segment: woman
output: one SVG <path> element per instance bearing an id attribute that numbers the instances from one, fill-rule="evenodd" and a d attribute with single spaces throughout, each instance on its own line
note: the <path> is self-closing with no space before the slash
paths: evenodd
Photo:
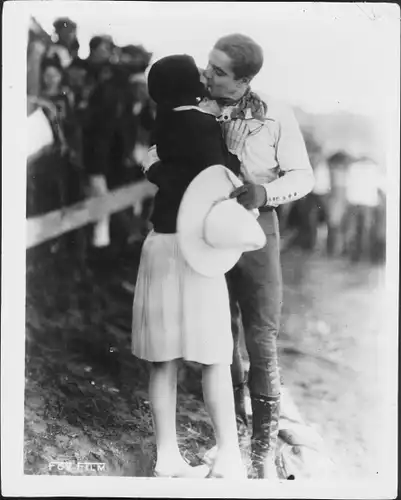
<path id="1" fill-rule="evenodd" d="M 41 93 L 40 97 L 44 102 L 48 103 L 54 107 L 54 113 L 48 117 L 52 122 L 56 130 L 56 139 L 60 141 L 63 153 L 68 153 L 74 161 L 79 158 L 79 146 L 78 125 L 74 110 L 74 102 L 73 95 L 69 88 L 65 86 L 65 80 L 66 76 L 62 67 L 57 59 L 45 59 L 42 64 Z M 47 108 L 45 106 L 45 113 Z"/>
<path id="2" fill-rule="evenodd" d="M 207 466 L 191 467 L 181 457 L 176 438 L 176 420 L 177 369 L 179 358 L 202 364 L 202 380 L 204 399 L 215 429 L 218 452 L 208 477 L 238 478 L 245 477 L 237 437 L 230 371 L 233 350 L 228 293 L 224 275 L 208 279 L 194 272 L 185 261 L 177 242 L 176 227 L 178 209 L 185 190 L 198 173 L 212 165 L 219 164 L 229 166 L 229 156 L 215 116 L 200 109 L 197 105 L 205 94 L 198 70 L 192 57 L 185 55 L 176 55 L 161 59 L 152 66 L 148 78 L 149 94 L 158 106 L 153 138 L 161 161 L 148 171 L 148 178 L 158 186 L 152 218 L 154 229 L 148 236 L 143 246 L 133 307 L 133 327 L 132 348 L 133 354 L 152 363 L 149 390 L 156 436 L 157 456 L 155 476 L 204 477 L 209 472 Z"/>

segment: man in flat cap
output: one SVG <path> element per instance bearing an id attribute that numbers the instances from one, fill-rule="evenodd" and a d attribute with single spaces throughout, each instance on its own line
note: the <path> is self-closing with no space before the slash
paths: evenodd
<path id="1" fill-rule="evenodd" d="M 77 39 L 77 24 L 68 18 L 57 18 L 53 24 L 54 30 L 55 44 L 50 47 L 47 54 L 47 58 L 58 58 L 59 61 L 63 68 L 67 68 L 78 55 L 80 45 Z"/>

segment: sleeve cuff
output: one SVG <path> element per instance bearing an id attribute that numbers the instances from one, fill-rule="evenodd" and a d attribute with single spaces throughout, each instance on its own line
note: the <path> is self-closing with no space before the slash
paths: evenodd
<path id="1" fill-rule="evenodd" d="M 276 207 L 282 204 L 297 200 L 302 197 L 302 193 L 294 190 L 293 192 L 287 194 L 277 193 L 275 187 L 272 182 L 272 184 L 263 184 L 266 191 L 266 196 L 267 200 L 266 202 L 266 206 L 271 206 Z"/>
<path id="2" fill-rule="evenodd" d="M 270 206 L 277 207 L 278 205 L 278 203 L 274 201 L 272 197 L 270 195 L 270 191 L 268 187 L 268 184 L 263 184 L 263 186 L 266 192 L 266 202 L 265 206 Z"/>
<path id="3" fill-rule="evenodd" d="M 143 164 L 143 171 L 146 173 L 153 164 L 159 161 L 160 161 L 160 159 L 157 154 L 157 150 L 156 145 L 152 145 L 149 149 L 147 154 L 144 159 Z"/>
<path id="4" fill-rule="evenodd" d="M 287 173 L 282 177 L 268 184 L 262 184 L 265 188 L 267 197 L 266 205 L 271 206 L 276 206 L 298 200 L 312 191 L 314 184 L 314 176 L 312 171 L 293 171 Z"/>

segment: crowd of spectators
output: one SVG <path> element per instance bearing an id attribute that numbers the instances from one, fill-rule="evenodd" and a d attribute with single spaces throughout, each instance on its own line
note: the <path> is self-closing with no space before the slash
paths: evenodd
<path id="1" fill-rule="evenodd" d="M 155 110 L 148 95 L 144 72 L 149 64 L 152 56 L 142 45 L 117 46 L 110 36 L 101 34 L 93 37 L 89 44 L 89 56 L 85 59 L 79 58 L 79 43 L 76 23 L 68 18 L 58 18 L 53 25 L 54 29 L 36 63 L 38 67 L 38 84 L 37 91 L 28 96 L 28 101 L 40 107 L 51 124 L 60 157 L 57 161 L 58 165 L 67 164 L 67 173 L 70 179 L 74 172 L 78 173 L 72 195 L 68 195 L 60 204 L 68 204 L 75 201 L 81 196 L 94 196 L 104 194 L 109 190 L 136 179 L 142 175 L 140 167 L 143 153 L 147 149 Z M 107 217 L 94 226 L 92 246 L 99 249 L 110 247 L 110 222 Z M 45 177 L 47 183 L 51 176 L 49 172 Z"/>

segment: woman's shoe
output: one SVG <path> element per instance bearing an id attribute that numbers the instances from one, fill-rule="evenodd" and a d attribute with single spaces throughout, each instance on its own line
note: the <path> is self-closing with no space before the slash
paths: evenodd
<path id="1" fill-rule="evenodd" d="M 207 451 L 206 452 L 203 458 L 203 460 L 205 463 L 207 465 L 211 468 L 216 458 L 218 449 L 217 446 L 213 446 L 212 448 Z"/>
<path id="2" fill-rule="evenodd" d="M 219 468 L 215 467 L 211 470 L 207 476 L 207 478 L 216 478 L 225 479 L 242 480 L 247 479 L 247 474 L 244 466 L 242 464 L 239 466 L 234 468 L 229 465 L 224 468 L 219 467 Z"/>
<path id="3" fill-rule="evenodd" d="M 238 453 L 239 456 L 228 455 L 220 456 L 217 452 L 209 473 L 207 477 L 210 478 L 235 479 L 241 480 L 242 479 L 247 479 L 247 474 L 246 469 L 242 461 L 240 454 Z"/>
<path id="4" fill-rule="evenodd" d="M 193 466 L 185 463 L 177 469 L 165 470 L 154 470 L 154 477 L 165 478 L 183 478 L 198 479 L 202 479 L 207 477 L 210 471 L 209 467 L 205 465 Z"/>

